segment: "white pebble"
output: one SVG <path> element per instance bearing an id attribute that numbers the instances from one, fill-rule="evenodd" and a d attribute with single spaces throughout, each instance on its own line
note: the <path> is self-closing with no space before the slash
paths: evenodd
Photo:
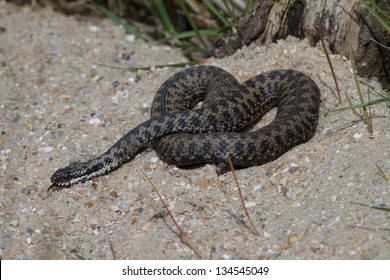
<path id="1" fill-rule="evenodd" d="M 91 32 L 96 32 L 100 29 L 96 26 L 94 25 L 92 26 L 90 26 L 89 29 Z"/>
<path id="2" fill-rule="evenodd" d="M 98 118 L 92 118 L 89 120 L 89 124 L 92 125 L 99 125 L 101 122 L 102 121 Z"/>
<path id="3" fill-rule="evenodd" d="M 225 254 L 221 255 L 223 256 L 223 259 L 227 260 L 231 260 L 232 259 L 231 255 Z"/>
<path id="4" fill-rule="evenodd" d="M 111 205 L 110 207 L 111 211 L 115 212 L 119 212 L 119 210 L 120 210 L 118 206 L 114 205 Z"/>
<path id="5" fill-rule="evenodd" d="M 68 148 L 66 146 L 62 146 L 61 149 L 63 151 L 68 151 Z"/>
<path id="6" fill-rule="evenodd" d="M 271 234 L 267 232 L 264 231 L 263 236 L 266 238 L 270 238 L 271 236 Z"/>
<path id="7" fill-rule="evenodd" d="M 254 202 L 248 202 L 246 203 L 245 204 L 247 208 L 248 208 L 256 206 L 256 203 Z"/>
<path id="8" fill-rule="evenodd" d="M 7 155 L 11 153 L 11 149 L 3 149 L 5 150 L 0 150 L 0 155 Z"/>
<path id="9" fill-rule="evenodd" d="M 127 42 L 134 42 L 135 38 L 135 36 L 131 34 L 131 36 L 129 33 L 128 36 L 127 34 L 125 38 Z"/>
<path id="10" fill-rule="evenodd" d="M 39 148 L 40 153 L 41 152 L 50 153 L 54 148 L 50 146 L 45 146 L 47 147 L 43 147 Z"/>
<path id="11" fill-rule="evenodd" d="M 362 137 L 363 135 L 359 133 L 356 133 L 352 136 L 356 139 L 358 139 Z"/>
<path id="12" fill-rule="evenodd" d="M 159 158 L 157 157 L 152 157 L 150 161 L 153 163 L 157 163 L 159 160 Z"/>

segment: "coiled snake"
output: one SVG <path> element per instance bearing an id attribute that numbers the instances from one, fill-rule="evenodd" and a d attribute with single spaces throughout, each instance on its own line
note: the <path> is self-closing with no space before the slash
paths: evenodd
<path id="1" fill-rule="evenodd" d="M 276 70 L 258 75 L 240 84 L 232 75 L 218 67 L 210 66 L 197 66 L 178 72 L 164 82 L 157 92 L 152 103 L 150 119 L 131 130 L 102 155 L 89 161 L 74 163 L 55 172 L 51 178 L 52 186 L 69 186 L 108 173 L 134 158 L 144 147 L 152 146 L 163 161 L 178 166 L 210 162 L 217 163 L 217 172 L 227 172 L 227 154 L 237 168 L 264 164 L 275 159 L 290 149 L 309 140 L 314 135 L 318 121 L 320 101 L 320 91 L 314 81 L 304 74 L 294 70 Z M 268 125 L 252 132 L 239 132 L 272 108 L 278 106 L 276 118 Z M 201 99 L 204 103 L 200 108 L 192 109 Z"/>

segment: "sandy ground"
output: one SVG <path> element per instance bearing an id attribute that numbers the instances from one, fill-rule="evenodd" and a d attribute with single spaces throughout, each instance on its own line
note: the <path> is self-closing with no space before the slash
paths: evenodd
<path id="1" fill-rule="evenodd" d="M 108 20 L 81 19 L 56 13 L 47 8 L 36 10 L 0 3 L 0 72 L 1 114 L 0 156 L 1 162 L 0 195 L 0 259 L 113 259 L 111 243 L 117 259 L 194 259 L 199 258 L 178 237 L 155 192 L 142 174 L 141 169 L 155 182 L 178 222 L 206 259 L 390 259 L 390 217 L 388 213 L 357 205 L 350 202 L 388 206 L 390 202 L 390 187 L 376 165 L 390 176 L 390 133 L 389 110 L 384 104 L 372 109 L 375 137 L 371 140 L 359 110 L 336 114 L 331 112 L 337 105 L 335 86 L 323 52 L 293 38 L 266 47 L 253 44 L 224 59 L 209 59 L 204 63 L 223 67 L 242 81 L 263 71 L 281 68 L 294 68 L 310 75 L 321 88 L 322 102 L 318 131 L 312 140 L 295 148 L 276 160 L 265 165 L 237 171 L 249 212 L 260 234 L 256 236 L 248 227 L 232 175 L 217 176 L 213 164 L 185 170 L 161 162 L 152 150 L 147 150 L 118 170 L 96 180 L 47 194 L 51 173 L 71 162 L 88 159 L 103 152 L 130 129 L 148 119 L 150 103 L 159 85 L 178 69 L 163 69 L 133 72 L 95 65 L 99 63 L 117 67 L 146 66 L 187 61 L 180 51 L 167 46 L 150 44 L 134 39 Z M 359 103 L 348 60 L 335 54 L 332 59 L 346 103 Z M 379 83 L 362 80 L 362 88 L 366 93 L 368 84 L 380 91 Z M 269 122 L 275 114 L 271 111 L 258 125 Z M 371 88 L 372 100 L 379 96 Z"/>

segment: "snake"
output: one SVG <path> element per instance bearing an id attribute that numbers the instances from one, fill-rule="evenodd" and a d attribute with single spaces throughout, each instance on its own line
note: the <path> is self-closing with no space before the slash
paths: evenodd
<path id="1" fill-rule="evenodd" d="M 296 70 L 288 69 L 279 69 L 259 74 L 240 84 L 232 74 L 218 67 L 209 65 L 198 65 L 178 72 L 166 80 L 157 91 L 151 105 L 150 119 L 133 128 L 100 156 L 86 161 L 73 163 L 64 168 L 57 169 L 51 177 L 51 187 L 68 187 L 108 173 L 118 168 L 123 164 L 129 162 L 146 148 L 153 148 L 161 160 L 171 165 L 182 166 L 210 163 L 215 163 L 217 174 L 229 171 L 229 158 L 235 168 L 244 168 L 261 165 L 274 160 L 294 147 L 310 140 L 314 135 L 317 127 L 321 100 L 319 87 L 310 77 Z M 253 131 L 247 129 L 273 107 L 277 107 L 276 117 L 269 124 Z"/>

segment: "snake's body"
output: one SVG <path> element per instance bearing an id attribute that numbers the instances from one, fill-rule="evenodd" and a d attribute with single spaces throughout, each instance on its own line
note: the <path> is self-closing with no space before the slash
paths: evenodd
<path id="1" fill-rule="evenodd" d="M 89 161 L 75 163 L 56 171 L 51 178 L 53 186 L 68 186 L 108 173 L 134 158 L 144 147 L 152 146 L 163 161 L 179 166 L 200 163 L 215 162 L 218 166 L 218 170 L 224 172 L 228 163 L 227 156 L 231 158 L 234 165 L 238 167 L 246 167 L 263 164 L 275 159 L 293 147 L 309 140 L 314 134 L 317 126 L 320 102 L 320 92 L 315 82 L 305 75 L 295 70 L 277 70 L 258 75 L 241 84 L 231 75 L 222 69 L 211 66 L 200 66 L 182 70 L 166 80 L 157 92 L 152 104 L 151 119 L 139 125 L 131 130 L 102 155 Z M 278 109 L 276 117 L 269 125 L 252 132 L 238 132 L 277 105 Z M 192 109 L 202 99 L 203 103 L 202 108 Z"/>

